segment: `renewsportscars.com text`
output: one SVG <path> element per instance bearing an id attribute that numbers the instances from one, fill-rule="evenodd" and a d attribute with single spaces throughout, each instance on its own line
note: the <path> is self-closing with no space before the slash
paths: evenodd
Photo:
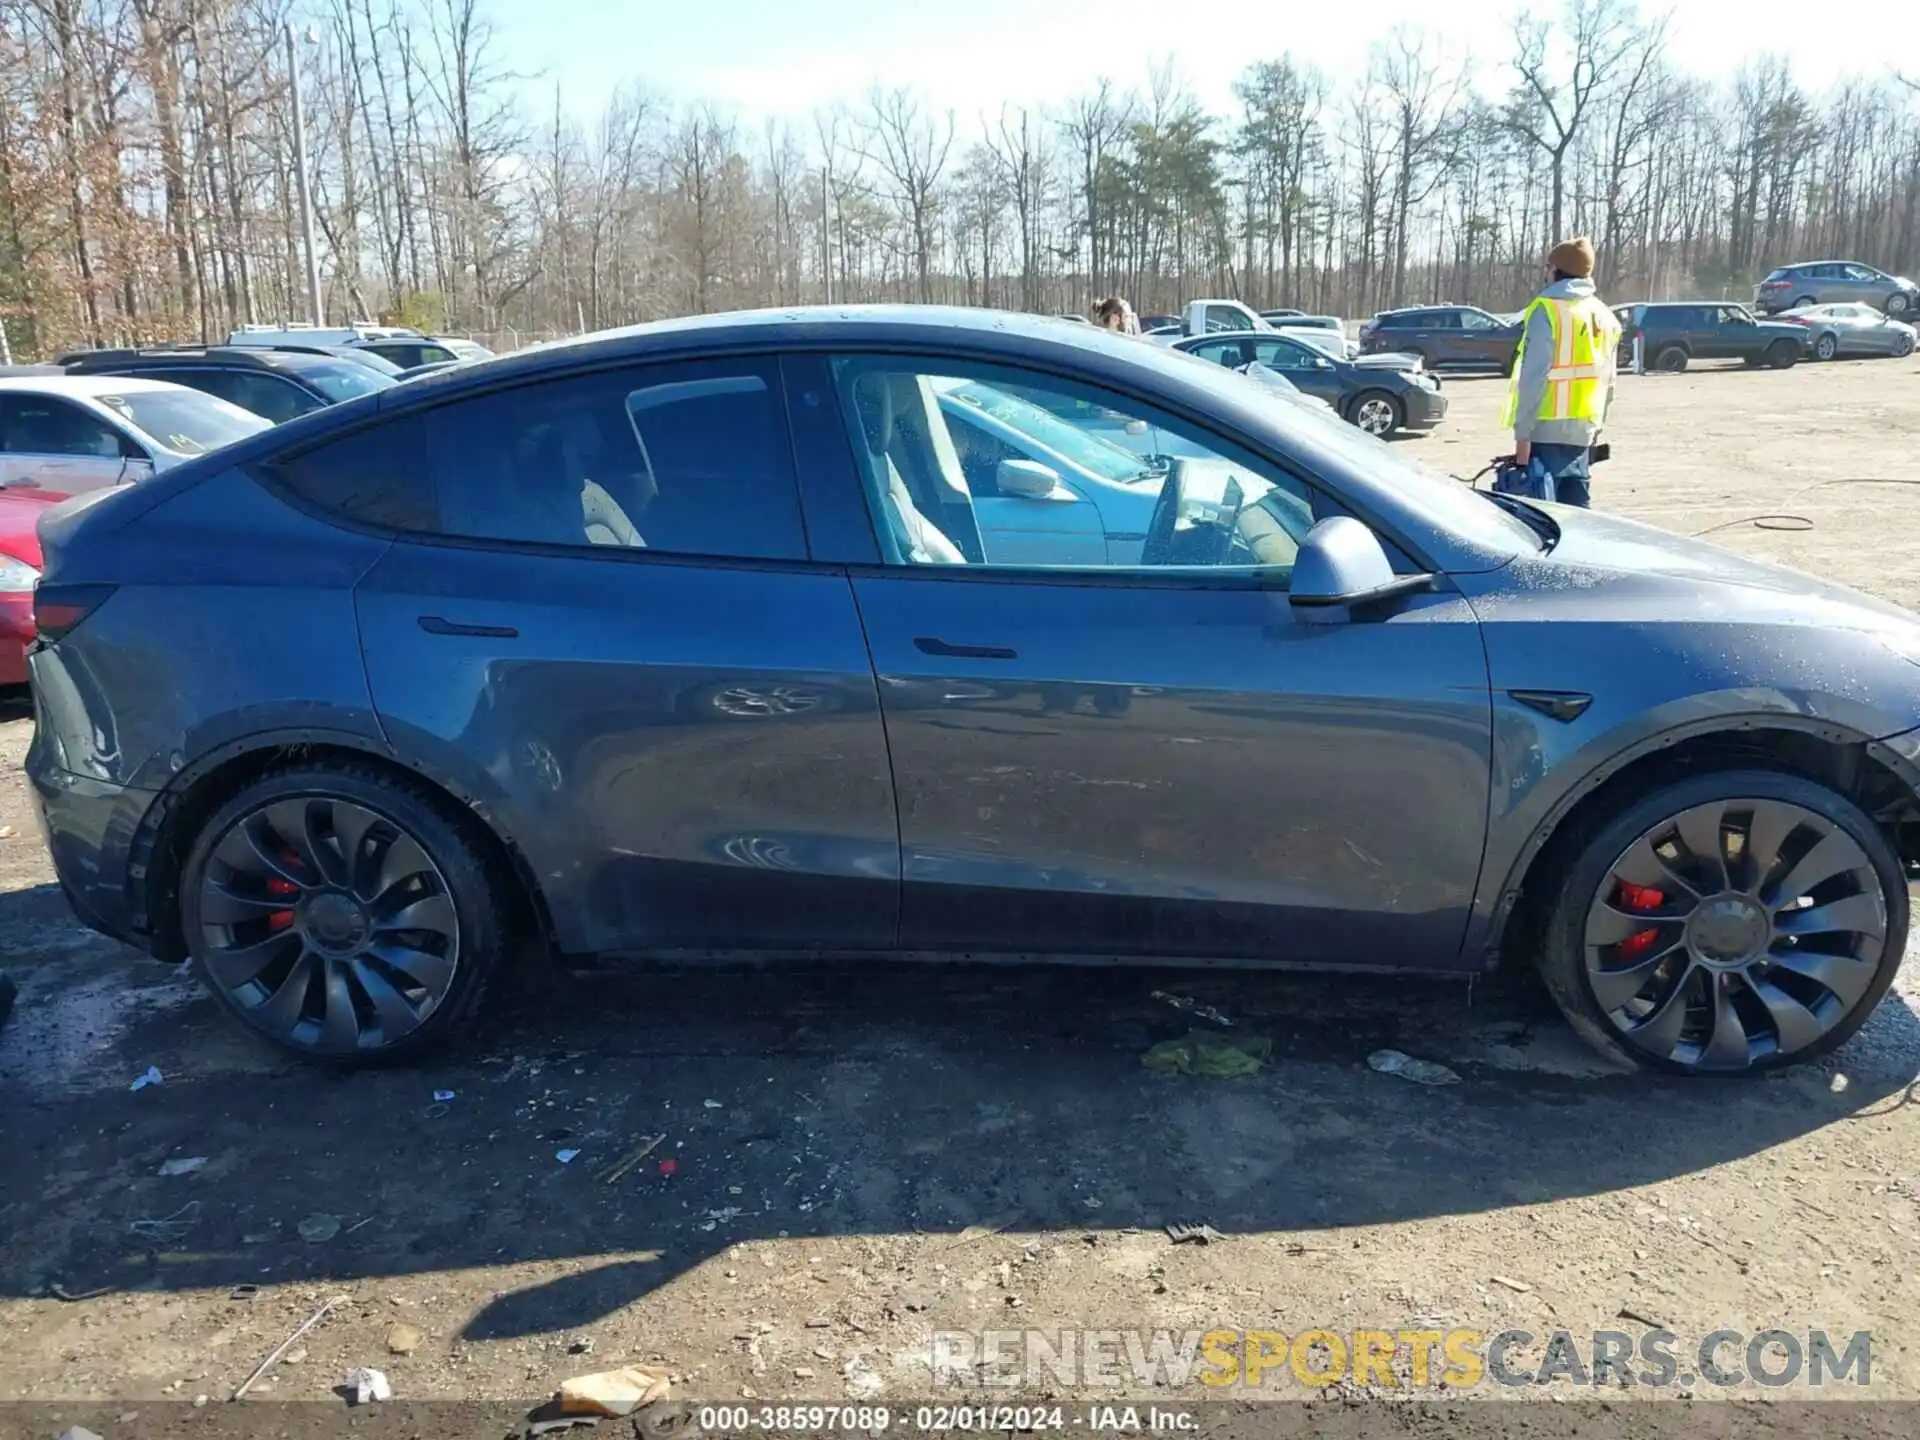
<path id="1" fill-rule="evenodd" d="M 1867 1386 L 1871 1383 L 1871 1335 L 1859 1330 L 1835 1339 L 1822 1330 L 1713 1331 L 1692 1342 L 1664 1329 L 1592 1332 L 1403 1328 L 1346 1330 L 1310 1329 L 1291 1335 L 1275 1330 L 1005 1330 L 935 1333 L 930 1356 L 936 1383 L 1025 1389 L 1049 1385 L 1094 1389 L 1198 1384 L 1217 1390 L 1290 1386 L 1323 1387 L 1345 1380 L 1382 1387 L 1463 1389 L 1490 1384 L 1509 1387 L 1563 1384 L 1598 1387 L 1714 1387 Z"/>

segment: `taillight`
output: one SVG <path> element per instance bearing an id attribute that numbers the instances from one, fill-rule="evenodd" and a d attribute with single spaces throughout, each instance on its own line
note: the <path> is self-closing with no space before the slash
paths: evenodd
<path id="1" fill-rule="evenodd" d="M 116 587 L 109 585 L 49 585 L 42 583 L 34 592 L 33 610 L 36 629 L 42 639 L 57 640 L 69 634 L 110 597 Z"/>

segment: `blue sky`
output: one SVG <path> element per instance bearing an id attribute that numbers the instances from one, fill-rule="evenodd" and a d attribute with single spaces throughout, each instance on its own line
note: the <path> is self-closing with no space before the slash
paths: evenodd
<path id="1" fill-rule="evenodd" d="M 556 80 L 568 110 L 583 118 L 595 112 L 618 83 L 637 79 L 671 101 L 716 101 L 751 122 L 769 114 L 803 122 L 815 105 L 840 99 L 858 104 L 874 82 L 912 87 L 970 129 L 1005 103 L 1058 104 L 1105 75 L 1122 85 L 1144 87 L 1152 64 L 1169 59 L 1212 109 L 1231 106 L 1230 81 L 1249 63 L 1290 50 L 1342 78 L 1363 69 L 1369 41 L 1399 22 L 1422 26 L 1477 54 L 1483 82 L 1502 83 L 1514 5 L 1503 0 L 1371 0 L 1348 5 L 1280 0 L 708 0 L 509 0 L 495 9 L 505 62 L 521 73 L 539 73 L 528 88 L 541 106 L 551 105 Z M 1675 16 L 1671 54 L 1685 70 L 1723 76 L 1763 48 L 1789 52 L 1803 82 L 1819 88 L 1848 73 L 1884 75 L 1893 63 L 1920 71 L 1920 4 L 1898 0 L 1831 0 L 1819 6 L 1775 0 L 1669 0 Z"/>

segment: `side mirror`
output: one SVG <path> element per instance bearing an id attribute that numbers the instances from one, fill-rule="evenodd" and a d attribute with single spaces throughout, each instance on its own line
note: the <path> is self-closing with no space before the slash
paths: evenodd
<path id="1" fill-rule="evenodd" d="M 1379 539 L 1365 524 L 1351 517 L 1337 516 L 1317 522 L 1302 542 L 1293 568 L 1288 602 L 1308 624 L 1340 624 L 1352 621 L 1354 609 L 1430 589 L 1434 577 L 1428 574 L 1397 576 Z"/>
<path id="2" fill-rule="evenodd" d="M 1124 433 L 1131 435 L 1141 435 L 1147 433 L 1149 427 L 1145 421 L 1137 418 L 1127 420 L 1124 426 Z"/>
<path id="3" fill-rule="evenodd" d="M 1057 473 L 1046 465 L 1028 459 L 1004 459 L 999 461 L 996 470 L 996 484 L 1000 495 L 1027 498 L 1048 498 L 1060 482 Z"/>
<path id="4" fill-rule="evenodd" d="M 118 483 L 126 484 L 139 482 L 152 478 L 156 471 L 155 463 L 147 456 L 124 458 Z"/>
<path id="5" fill-rule="evenodd" d="M 1330 370 L 1334 367 L 1331 359 L 1324 357 L 1316 357 L 1313 362 L 1313 368 L 1317 370 Z"/>

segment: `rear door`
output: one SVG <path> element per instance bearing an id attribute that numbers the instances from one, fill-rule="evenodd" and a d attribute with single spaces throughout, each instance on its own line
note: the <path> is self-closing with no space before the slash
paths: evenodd
<path id="1" fill-rule="evenodd" d="M 115 486 L 126 477 L 128 459 L 146 458 L 145 451 L 127 436 L 85 408 L 62 398 L 15 392 L 0 392 L 0 486 L 57 495 L 72 495 Z"/>
<path id="2" fill-rule="evenodd" d="M 542 886 L 562 949 L 573 952 L 878 949 L 895 942 L 899 878 L 897 822 L 870 661 L 846 574 L 810 560 L 777 359 L 758 358 L 651 363 L 514 385 L 389 416 L 302 462 L 355 498 L 396 540 L 355 591 L 367 672 L 379 720 L 399 753 L 461 790 L 506 833 Z"/>

